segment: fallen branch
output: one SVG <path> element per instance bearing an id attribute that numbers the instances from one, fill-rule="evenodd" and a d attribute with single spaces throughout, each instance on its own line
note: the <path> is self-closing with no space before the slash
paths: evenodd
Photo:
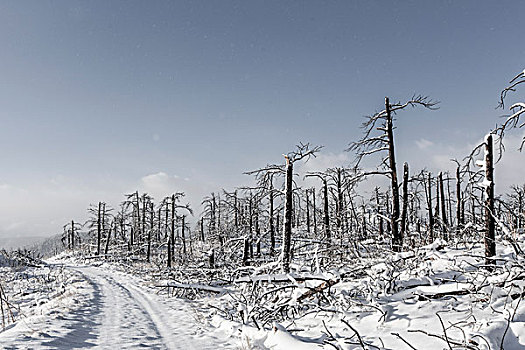
<path id="1" fill-rule="evenodd" d="M 177 284 L 155 285 L 155 287 L 159 288 L 163 288 L 186 289 L 197 290 L 209 292 L 218 294 L 225 293 L 229 293 L 230 291 L 231 290 L 221 287 L 215 287 L 206 285 L 198 284 L 193 284 L 175 283 Z"/>
<path id="2" fill-rule="evenodd" d="M 339 280 L 329 280 L 327 281 L 322 283 L 316 287 L 312 288 L 297 298 L 298 303 L 303 301 L 303 300 L 323 291 L 331 287 L 339 282 Z"/>
<path id="3" fill-rule="evenodd" d="M 469 290 L 461 289 L 463 290 L 460 290 L 444 292 L 429 294 L 418 294 L 418 299 L 419 301 L 423 301 L 431 299 L 439 299 L 446 296 L 467 295 L 473 293 Z"/>

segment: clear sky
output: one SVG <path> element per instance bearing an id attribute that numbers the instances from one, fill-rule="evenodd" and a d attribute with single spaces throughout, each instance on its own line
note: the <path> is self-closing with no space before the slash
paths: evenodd
<path id="1" fill-rule="evenodd" d="M 503 111 L 495 109 L 501 88 L 524 67 L 523 29 L 519 21 L 525 9 L 523 1 L 109 1 L 12 1 L 0 1 L 0 236 L 52 234 L 61 231 L 62 225 L 72 218 L 84 221 L 86 206 L 101 199 L 117 205 L 123 194 L 138 189 L 160 196 L 180 189 L 187 192 L 192 203 L 199 203 L 199 196 L 222 187 L 229 188 L 249 180 L 241 172 L 276 162 L 299 141 L 325 145 L 318 166 L 348 163 L 352 156 L 343 152 L 349 142 L 359 138 L 362 116 L 381 109 L 385 95 L 396 101 L 421 93 L 441 101 L 439 112 L 413 111 L 400 115 L 396 132 L 399 160 L 434 170 L 447 168 L 450 158 L 464 156 L 498 120 Z M 523 182 L 523 155 L 508 155 L 514 167 L 499 176 L 506 183 Z"/>

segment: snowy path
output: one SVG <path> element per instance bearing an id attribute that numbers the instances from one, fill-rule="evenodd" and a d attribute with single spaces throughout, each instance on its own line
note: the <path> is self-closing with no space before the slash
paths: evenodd
<path id="1" fill-rule="evenodd" d="M 76 307 L 69 309 L 67 313 L 62 314 L 55 311 L 46 317 L 32 317 L 13 328 L 0 334 L 0 347 L 7 349 L 24 349 L 29 348 L 50 349 L 95 348 L 120 349 L 135 349 L 139 348 L 156 349 L 182 349 L 187 350 L 198 349 L 234 348 L 236 347 L 216 337 L 195 320 L 195 313 L 188 302 L 175 299 L 167 300 L 139 286 L 136 280 L 129 275 L 96 267 L 76 266 L 70 268 L 79 272 L 86 282 L 86 292 L 83 299 L 76 300 Z"/>

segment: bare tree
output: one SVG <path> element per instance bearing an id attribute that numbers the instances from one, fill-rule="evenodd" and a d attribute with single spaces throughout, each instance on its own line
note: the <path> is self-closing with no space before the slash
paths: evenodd
<path id="1" fill-rule="evenodd" d="M 281 266 L 283 272 L 288 274 L 290 270 L 291 254 L 291 244 L 293 212 L 293 193 L 294 189 L 293 172 L 293 167 L 295 163 L 303 160 L 307 160 L 321 150 L 322 146 L 311 147 L 309 143 L 304 144 L 300 143 L 295 150 L 284 155 L 285 161 L 285 165 L 270 165 L 264 168 L 249 172 L 246 174 L 253 174 L 260 177 L 266 177 L 266 174 L 276 174 L 285 175 L 285 185 L 283 193 L 285 197 L 283 235 L 282 239 Z"/>
<path id="2" fill-rule="evenodd" d="M 494 133 L 498 135 L 500 139 L 503 139 L 505 133 L 508 129 L 517 128 L 521 128 L 525 126 L 525 122 L 519 118 L 525 113 L 525 102 L 521 101 L 513 103 L 509 108 L 512 113 L 506 117 L 504 123 L 495 129 Z M 518 86 L 525 83 L 525 70 L 515 76 L 509 83 L 510 85 L 504 88 L 500 94 L 500 98 L 499 107 L 504 109 L 505 105 L 505 100 L 509 92 L 515 92 Z M 520 152 L 525 145 L 525 137 L 524 137 L 519 148 Z M 499 146 L 503 147 L 501 141 Z M 501 157 L 501 151 L 500 154 Z"/>
<path id="3" fill-rule="evenodd" d="M 408 101 L 402 104 L 400 103 L 391 104 L 388 97 L 385 98 L 385 109 L 371 116 L 366 117 L 365 122 L 361 125 L 365 135 L 359 140 L 350 144 L 348 151 L 356 151 L 356 159 L 354 164 L 357 169 L 363 160 L 374 154 L 387 154 L 381 160 L 376 169 L 369 171 L 362 171 L 360 176 L 377 175 L 383 175 L 389 177 L 391 181 L 392 201 L 391 223 L 392 235 L 392 246 L 395 251 L 401 251 L 403 243 L 398 226 L 398 222 L 400 218 L 400 210 L 399 191 L 394 139 L 394 120 L 393 116 L 399 111 L 409 107 L 423 106 L 428 109 L 435 110 L 438 102 L 433 101 L 427 97 L 419 95 L 413 97 Z M 380 134 L 376 135 L 377 130 Z"/>
<path id="4" fill-rule="evenodd" d="M 83 225 L 72 220 L 71 222 L 63 226 L 63 235 L 62 239 L 65 243 L 67 240 L 67 248 L 70 249 L 74 249 L 75 247 L 75 241 L 78 241 L 79 239 L 77 236 L 77 234 L 82 227 Z"/>
<path id="5" fill-rule="evenodd" d="M 306 174 L 306 177 L 316 177 L 322 180 L 323 186 L 323 215 L 324 235 L 326 239 L 329 243 L 331 239 L 330 226 L 329 201 L 328 194 L 328 178 L 329 178 L 328 174 L 319 172 L 311 173 Z"/>
<path id="6" fill-rule="evenodd" d="M 172 262 L 174 258 L 175 232 L 177 215 L 176 213 L 177 209 L 183 209 L 187 211 L 191 214 L 194 214 L 189 204 L 181 205 L 180 203 L 181 199 L 185 196 L 184 192 L 178 192 L 174 193 L 170 196 L 165 197 L 163 201 L 165 203 L 171 207 L 171 223 L 168 237 L 167 252 L 167 267 L 170 268 L 172 267 Z"/>
<path id="7" fill-rule="evenodd" d="M 483 185 L 485 189 L 485 203 L 484 201 L 485 209 L 485 256 L 488 258 L 495 256 L 496 252 L 495 247 L 495 231 L 494 208 L 494 183 L 493 170 L 494 172 L 493 163 L 493 143 L 492 136 L 490 133 L 485 139 L 485 160 L 484 162 L 485 178 Z M 491 259 L 486 262 L 493 262 Z"/>

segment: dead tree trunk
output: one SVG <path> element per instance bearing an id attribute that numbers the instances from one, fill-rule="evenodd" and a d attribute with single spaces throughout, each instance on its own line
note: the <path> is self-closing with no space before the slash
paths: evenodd
<path id="1" fill-rule="evenodd" d="M 324 222 L 325 236 L 328 242 L 330 243 L 331 239 L 330 229 L 329 214 L 329 208 L 328 189 L 327 180 L 323 178 L 323 184 L 324 204 Z"/>
<path id="2" fill-rule="evenodd" d="M 98 208 L 97 223 L 97 255 L 100 255 L 101 249 L 101 236 L 102 232 L 101 227 L 101 222 L 102 206 L 102 202 L 99 202 Z"/>
<path id="3" fill-rule="evenodd" d="M 287 156 L 286 159 L 286 169 L 285 192 L 285 206 L 284 221 L 283 232 L 282 255 L 282 269 L 284 273 L 290 273 L 290 262 L 292 226 L 292 214 L 293 206 L 292 208 L 293 192 L 293 164 Z"/>
<path id="4" fill-rule="evenodd" d="M 382 238 L 384 234 L 383 219 L 380 206 L 379 192 L 379 188 L 377 187 L 375 188 L 376 196 L 376 201 L 378 218 L 379 222 L 378 223 L 378 230 L 380 238 Z"/>
<path id="5" fill-rule="evenodd" d="M 306 214 L 307 228 L 307 232 L 309 233 L 311 232 L 310 225 L 310 208 L 309 195 L 309 191 L 310 190 L 306 189 Z"/>
<path id="6" fill-rule="evenodd" d="M 235 191 L 234 194 L 234 224 L 236 230 L 238 227 L 238 204 L 237 191 Z"/>
<path id="7" fill-rule="evenodd" d="M 312 197 L 313 211 L 312 216 L 313 214 L 313 219 L 314 237 L 318 238 L 317 237 L 317 226 L 316 207 L 316 193 L 315 188 L 312 188 Z"/>
<path id="8" fill-rule="evenodd" d="M 484 212 L 485 220 L 485 253 L 486 259 L 496 255 L 495 242 L 495 221 L 493 216 L 494 214 L 494 189 L 493 166 L 493 144 L 492 135 L 489 134 L 485 140 L 485 178 L 484 182 L 485 192 L 485 214 Z M 494 263 L 494 260 L 487 259 L 487 263 Z"/>
<path id="9" fill-rule="evenodd" d="M 148 239 L 147 245 L 147 262 L 150 262 L 151 256 L 151 235 L 153 230 L 154 224 L 154 209 L 152 201 L 150 204 L 150 228 L 148 232 L 147 241 Z"/>
<path id="10" fill-rule="evenodd" d="M 243 262 L 243 266 L 249 266 L 250 248 L 251 244 L 250 240 L 248 236 L 245 236 L 244 239 L 243 255 L 242 262 Z"/>
<path id="11" fill-rule="evenodd" d="M 136 211 L 136 218 L 137 216 L 136 227 L 134 231 L 135 235 L 134 239 L 135 238 L 138 244 L 139 242 L 140 244 L 141 232 L 141 224 L 140 205 L 140 200 L 139 195 L 137 190 L 135 193 L 136 201 L 135 205 Z"/>
<path id="12" fill-rule="evenodd" d="M 429 237 L 431 242 L 435 241 L 434 240 L 434 217 L 432 207 L 432 178 L 430 172 L 428 175 L 428 182 L 427 201 L 428 219 L 428 223 Z"/>
<path id="13" fill-rule="evenodd" d="M 452 211 L 452 199 L 450 187 L 450 180 L 447 171 L 447 197 L 448 195 L 447 205 L 448 215 L 448 219 L 447 223 L 451 226 L 452 226 L 453 222 L 452 216 L 453 218 Z"/>
<path id="14" fill-rule="evenodd" d="M 171 209 L 172 213 L 171 218 L 171 225 L 170 229 L 168 233 L 167 256 L 167 267 L 170 268 L 172 267 L 173 254 L 174 250 L 173 249 L 174 241 L 175 219 L 175 195 L 172 195 L 171 200 L 172 200 L 171 205 Z M 166 213 L 166 220 L 168 220 L 169 212 L 169 205 L 167 201 L 166 203 L 167 208 Z"/>
<path id="15" fill-rule="evenodd" d="M 253 239 L 253 229 L 254 223 L 253 225 L 254 220 L 253 197 L 252 193 L 250 193 L 249 204 L 248 212 L 249 222 L 249 235 L 248 239 L 249 245 L 250 254 L 250 258 L 253 258 L 253 245 L 252 247 Z"/>
<path id="16" fill-rule="evenodd" d="M 405 234 L 406 230 L 406 226 L 408 207 L 408 186 L 409 168 L 407 163 L 405 161 L 403 168 L 404 169 L 403 176 L 403 206 L 401 218 L 400 231 L 400 235 L 401 242 L 403 241 Z"/>
<path id="17" fill-rule="evenodd" d="M 145 193 L 144 193 L 142 197 L 142 212 L 141 227 L 141 231 L 142 235 L 141 242 L 144 242 L 144 238 L 146 231 L 146 221 L 147 201 L 147 197 Z"/>
<path id="18" fill-rule="evenodd" d="M 200 221 L 201 241 L 203 242 L 205 241 L 204 230 L 204 218 L 202 217 Z"/>
<path id="19" fill-rule="evenodd" d="M 460 167 L 458 166 L 456 170 L 456 214 L 457 226 L 458 228 L 457 232 L 459 235 L 459 231 L 463 224 L 462 212 L 461 207 L 462 209 L 461 188 Z"/>
<path id="20" fill-rule="evenodd" d="M 183 215 L 182 218 L 182 222 L 181 235 L 183 246 L 183 251 L 184 257 L 186 260 L 187 251 L 186 246 L 185 229 L 185 215 Z"/>
<path id="21" fill-rule="evenodd" d="M 275 249 L 275 230 L 273 218 L 274 218 L 274 200 L 273 185 L 274 184 L 270 183 L 269 202 L 269 221 L 270 237 L 271 251 L 272 255 Z M 270 181 L 272 182 L 271 178 Z"/>
<path id="22" fill-rule="evenodd" d="M 389 159 L 389 166 L 391 173 L 392 206 L 393 205 L 391 217 L 392 241 L 392 247 L 395 252 L 400 252 L 403 244 L 398 225 L 398 222 L 400 214 L 399 191 L 398 184 L 394 144 L 393 125 L 389 101 L 388 96 L 385 101 L 387 124 L 387 131 Z"/>
<path id="23" fill-rule="evenodd" d="M 440 182 L 439 184 L 439 179 L 437 176 L 436 181 L 436 206 L 434 211 L 435 217 L 436 218 L 435 221 L 436 222 L 438 227 L 442 225 L 440 225 L 440 222 L 442 222 L 439 216 L 440 212 L 440 192 L 439 188 Z"/>
<path id="24" fill-rule="evenodd" d="M 256 252 L 257 256 L 260 256 L 261 254 L 261 234 L 259 222 L 259 205 L 257 205 L 255 212 L 255 226 L 256 246 Z"/>
<path id="25" fill-rule="evenodd" d="M 336 221 L 337 230 L 342 240 L 343 235 L 342 224 L 343 202 L 342 185 L 342 181 L 341 174 L 342 176 L 342 171 L 341 167 L 336 169 L 337 174 L 336 183 L 337 190 Z"/>
<path id="26" fill-rule="evenodd" d="M 75 224 L 73 220 L 72 219 L 71 226 L 71 248 L 74 249 L 75 243 L 74 244 L 75 238 Z"/>
<path id="27" fill-rule="evenodd" d="M 176 214 L 176 199 L 175 194 L 172 195 L 171 208 L 172 219 L 171 222 L 171 233 L 170 231 L 171 236 L 170 239 L 171 243 L 170 247 L 171 251 L 171 258 L 174 262 L 175 256 L 175 247 L 174 249 L 175 243 L 175 234 Z"/>
<path id="28" fill-rule="evenodd" d="M 366 240 L 368 236 L 367 237 L 367 233 L 366 214 L 366 208 L 364 204 L 362 206 L 362 216 L 361 225 L 362 239 Z"/>
<path id="29" fill-rule="evenodd" d="M 107 237 L 106 242 L 104 254 L 106 255 L 106 259 L 109 251 L 110 242 L 112 230 L 112 226 L 110 224 L 110 226 Z"/>
<path id="30" fill-rule="evenodd" d="M 448 240 L 448 225 L 446 209 L 446 201 L 444 191 L 444 186 L 442 172 L 440 172 L 438 177 L 439 179 L 439 185 L 441 201 L 441 218 L 443 225 L 443 232 L 445 240 Z"/>

